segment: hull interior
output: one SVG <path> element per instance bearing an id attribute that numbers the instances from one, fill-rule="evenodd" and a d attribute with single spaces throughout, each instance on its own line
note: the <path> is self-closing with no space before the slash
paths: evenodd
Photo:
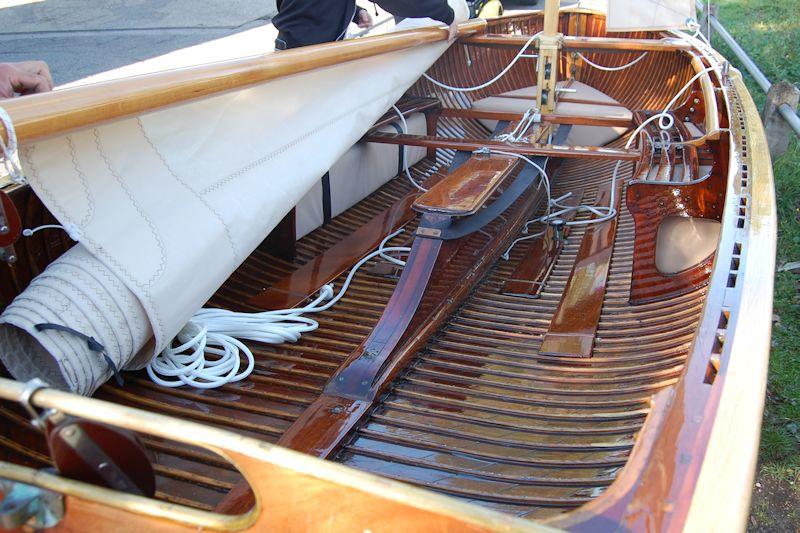
<path id="1" fill-rule="evenodd" d="M 522 517 L 541 520 L 583 505 L 604 492 L 626 464 L 656 393 L 675 384 L 681 375 L 701 316 L 707 289 L 701 284 L 681 293 L 634 306 L 629 300 L 633 273 L 635 223 L 626 206 L 624 185 L 619 219 L 613 236 L 609 268 L 591 358 L 561 357 L 541 353 L 542 343 L 560 305 L 590 226 L 575 226 L 558 254 L 536 298 L 506 294 L 502 287 L 527 258 L 533 240 L 515 245 L 508 260 L 496 259 L 467 289 L 466 297 L 439 322 L 432 335 L 413 349 L 409 360 L 367 415 L 327 459 Z M 359 271 L 343 301 L 318 317 L 320 328 L 295 343 L 276 346 L 248 342 L 256 358 L 255 370 L 249 379 L 214 390 L 166 389 L 151 383 L 145 372 L 125 373 L 125 385 L 105 384 L 94 397 L 214 426 L 275 444 L 319 396 L 335 372 L 376 326 L 398 282 L 397 271 L 378 267 L 378 258 Z M 327 251 L 413 191 L 401 173 L 333 220 L 298 240 L 293 261 L 277 256 L 268 238 L 210 299 L 210 305 L 241 311 L 262 310 L 247 301 Z M 157 475 L 157 498 L 200 509 L 215 510 L 243 477 L 223 460 L 199 449 L 145 437 Z M 603 92 L 630 110 L 659 110 L 693 74 L 690 63 L 678 52 L 653 52 L 642 61 L 635 77 L 624 72 L 600 72 L 578 65 L 565 53 L 559 72 Z M 517 52 L 509 48 L 453 46 L 429 71 L 436 78 L 471 86 L 496 74 Z M 50 466 L 46 443 L 19 408 L 2 405 L 1 459 L 38 468 Z M 567 159 L 551 169 L 553 198 L 569 193 L 592 205 L 611 178 L 615 161 Z M 21 244 L 19 273 L 2 276 L 2 294 L 6 303 L 36 274 L 72 244 L 60 231 L 44 231 Z M 536 72 L 531 62 L 522 62 L 496 85 L 468 96 L 452 94 L 420 80 L 408 95 L 438 98 L 446 108 L 468 108 L 478 99 L 534 85 Z M 493 240 L 506 239 L 506 217 L 499 217 L 469 238 L 453 261 L 475 261 Z M 485 139 L 492 135 L 477 119 L 440 117 L 439 136 Z M 53 221 L 32 193 L 24 189 L 13 192 L 26 228 Z M 571 35 L 605 36 L 603 17 L 585 14 L 562 18 L 562 31 Z M 450 164 L 455 152 L 441 149 L 412 166 L 411 173 L 422 183 Z M 522 18 L 490 23 L 490 32 L 532 34 L 540 29 L 539 18 Z M 419 219 L 414 218 L 391 243 L 408 246 Z M 625 63 L 639 53 L 595 53 L 593 57 Z M 633 176 L 634 164 L 624 163 L 618 174 L 624 184 Z M 543 190 L 529 200 L 535 212 L 544 212 Z M 443 276 L 435 283 L 458 284 L 459 278 Z M 621 149 L 626 135 L 609 145 Z M 519 200 L 510 211 L 528 209 Z M 656 35 L 640 33 L 629 37 L 652 38 Z M 346 272 L 334 281 L 340 287 Z"/>

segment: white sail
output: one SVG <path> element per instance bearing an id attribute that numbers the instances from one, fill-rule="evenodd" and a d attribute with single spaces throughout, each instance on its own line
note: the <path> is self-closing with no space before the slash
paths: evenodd
<path id="1" fill-rule="evenodd" d="M 21 160 L 30 185 L 44 204 L 81 244 L 78 253 L 92 272 L 120 280 L 130 292 L 119 297 L 124 303 L 87 304 L 81 291 L 71 291 L 61 305 L 76 311 L 55 316 L 50 310 L 19 315 L 20 306 L 38 303 L 40 309 L 50 308 L 53 300 L 39 278 L 8 309 L 1 320 L 40 340 L 58 364 L 68 389 L 89 395 L 111 372 L 103 365 L 82 375 L 65 371 L 67 361 L 76 369 L 99 357 L 67 333 L 35 330 L 37 321 L 62 323 L 75 316 L 70 327 L 100 341 L 117 368 L 141 368 L 150 357 L 135 357 L 145 346 L 144 334 L 132 335 L 127 329 L 152 332 L 154 341 L 150 356 L 160 351 L 321 177 L 448 48 L 448 42 L 436 42 L 294 75 L 247 88 L 42 141 L 21 151 Z M 149 323 L 130 325 L 131 320 L 145 320 L 135 311 L 115 321 L 101 315 L 128 303 L 132 294 L 142 307 Z M 15 340 L 16 350 L 1 351 L 8 368 L 24 368 L 9 359 L 30 357 Z M 58 260 L 48 270 L 61 268 Z"/>
<path id="2" fill-rule="evenodd" d="M 688 22 L 696 19 L 696 9 L 694 0 L 608 0 L 607 30 L 612 32 L 680 29 L 685 29 L 689 27 Z"/>

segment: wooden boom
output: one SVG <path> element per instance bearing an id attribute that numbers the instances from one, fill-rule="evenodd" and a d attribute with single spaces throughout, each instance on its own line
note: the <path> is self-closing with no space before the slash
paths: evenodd
<path id="1" fill-rule="evenodd" d="M 254 85 L 268 81 L 320 68 L 445 40 L 449 34 L 442 28 L 428 27 L 365 38 L 305 47 L 280 53 L 220 62 L 138 76 L 1 101 L 2 106 L 12 118 L 20 145 L 102 123 Z M 472 36 L 485 30 L 486 22 L 482 20 L 462 23 L 459 28 L 459 36 Z M 7 140 L 5 128 L 1 127 L 0 133 Z"/>

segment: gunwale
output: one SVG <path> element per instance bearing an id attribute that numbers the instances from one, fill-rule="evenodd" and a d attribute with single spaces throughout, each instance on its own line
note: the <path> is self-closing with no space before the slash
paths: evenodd
<path id="1" fill-rule="evenodd" d="M 641 486 L 640 480 L 652 454 L 662 453 L 666 464 L 691 447 L 705 455 L 699 472 L 693 470 L 690 482 L 673 485 L 673 501 L 680 501 L 677 512 L 666 512 L 660 518 L 662 525 L 709 524 L 709 513 L 703 511 L 713 491 L 694 488 L 713 486 L 715 491 L 725 490 L 736 495 L 732 501 L 743 502 L 749 495 L 748 475 L 752 479 L 757 448 L 752 448 L 757 439 L 765 382 L 770 323 L 771 293 L 771 263 L 775 249 L 774 196 L 768 156 L 763 152 L 763 131 L 756 120 L 757 114 L 737 72 L 731 72 L 731 88 L 724 93 L 729 121 L 741 137 L 733 135 L 728 185 L 728 199 L 722 217 L 723 228 L 718 249 L 719 259 L 715 264 L 701 318 L 698 338 L 705 342 L 695 342 L 678 386 L 693 391 L 698 389 L 698 376 L 703 377 L 708 364 L 709 342 L 717 336 L 723 304 L 728 310 L 726 331 L 735 332 L 739 318 L 747 312 L 749 340 L 729 333 L 722 352 L 718 354 L 720 363 L 711 392 L 700 387 L 702 397 L 710 400 L 701 420 L 684 421 L 675 434 L 688 433 L 698 437 L 683 441 L 674 450 L 655 437 L 664 432 L 664 425 L 682 407 L 674 395 L 662 393 L 653 400 L 653 407 L 625 468 L 608 491 L 573 513 L 547 522 L 558 527 L 585 527 L 607 519 L 625 520 L 625 506 L 632 502 L 652 502 L 658 492 Z M 740 247 L 738 277 L 744 281 L 734 286 L 733 291 L 725 290 L 731 273 L 730 266 L 734 240 Z M 747 411 L 748 429 L 737 428 L 732 422 L 743 418 L 732 414 L 733 406 L 750 406 Z M 719 515 L 713 519 L 717 526 L 722 523 L 738 527 L 744 522 L 743 512 L 726 514 L 726 522 L 718 522 Z M 747 198 L 747 212 L 743 228 L 736 228 L 739 218 L 740 198 Z M 739 464 L 734 477 L 726 458 L 732 456 L 746 459 Z M 747 165 L 748 187 L 742 188 L 742 164 Z M 746 163 L 739 159 L 742 153 L 741 138 L 747 139 Z M 745 380 L 756 376 L 756 387 Z M 35 398 L 46 397 L 49 391 L 36 394 Z M 692 402 L 701 402 L 692 392 Z M 500 21 L 528 20 L 508 18 Z M 737 126 L 737 118 L 745 121 Z"/>

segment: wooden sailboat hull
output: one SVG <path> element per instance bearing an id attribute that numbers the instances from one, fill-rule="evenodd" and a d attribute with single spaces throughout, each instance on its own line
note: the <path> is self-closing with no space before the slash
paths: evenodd
<path id="1" fill-rule="evenodd" d="M 210 305 L 245 311 L 261 311 L 260 302 L 289 298 L 291 287 L 318 287 L 334 278 L 339 285 L 350 266 L 403 221 L 407 232 L 392 242 L 414 245 L 422 263 L 414 277 L 376 267 L 357 276 L 345 300 L 320 317 L 320 328 L 294 345 L 253 345 L 257 369 L 248 380 L 213 391 L 159 388 L 142 373 L 127 375 L 125 387 L 107 383 L 89 400 L 49 389 L 35 394 L 33 404 L 138 432 L 151 455 L 158 485 L 154 501 L 31 471 L 51 465 L 45 443 L 21 409 L 4 402 L 1 477 L 33 483 L 67 495 L 67 514 L 57 528 L 73 531 L 89 520 L 105 529 L 309 530 L 328 523 L 330 529 L 517 530 L 726 530 L 743 528 L 755 464 L 768 358 L 775 240 L 775 205 L 769 157 L 757 113 L 737 71 L 724 77 L 705 76 L 685 113 L 704 133 L 695 166 L 710 163 L 713 181 L 650 184 L 657 206 L 662 190 L 681 199 L 714 188 L 720 203 L 701 202 L 688 216 L 718 220 L 721 231 L 714 255 L 699 269 L 668 275 L 641 269 L 643 227 L 635 194 L 618 195 L 619 217 L 596 227 L 576 225 L 558 248 L 551 234 L 515 246 L 507 261 L 499 259 L 532 213 L 543 213 L 543 191 L 532 187 L 478 231 L 453 242 L 427 239 L 411 206 L 418 195 L 401 174 L 295 244 L 294 258 L 279 257 L 272 236 L 253 252 L 210 300 Z M 606 38 L 603 15 L 575 9 L 562 12 L 559 24 L 569 46 L 604 64 L 626 64 L 646 50 L 649 55 L 625 73 L 598 72 L 568 53 L 561 55 L 560 78 L 570 77 L 603 93 L 630 110 L 660 110 L 699 69 L 676 36 L 641 32 Z M 533 63 L 522 61 L 495 85 L 463 97 L 421 79 L 406 96 L 438 99 L 445 108 L 435 125 L 437 143 L 410 173 L 431 185 L 452 162 L 456 143 L 490 139 L 481 117 L 467 114 L 477 100 L 536 85 Z M 536 14 L 493 19 L 485 33 L 450 48 L 428 72 L 433 78 L 463 86 L 479 84 L 504 68 L 523 44 L 506 36 L 535 34 L 543 23 Z M 617 160 L 620 190 L 636 191 L 635 177 L 651 168 L 644 145 L 626 154 L 623 137 L 607 146 L 607 157 L 574 154 L 549 165 L 554 198 L 570 192 L 584 203 L 604 203 Z M 279 76 L 439 38 L 438 30 L 415 30 L 419 33 L 321 47 L 296 66 L 280 57 L 244 67 L 250 84 L 260 82 L 269 71 Z M 19 260 L 0 280 L 4 305 L 73 243 L 60 232 L 42 232 L 16 244 Z M 79 113 L 73 100 L 51 114 L 37 106 L 20 104 L 18 134 L 31 141 L 95 123 L 99 116 Z M 7 189 L 27 228 L 54 221 L 26 186 Z M 130 83 L 106 121 L 179 101 L 154 100 Z M 375 333 L 400 322 L 405 310 L 407 320 L 383 359 L 373 355 L 365 367 L 363 357 Z M 371 379 L 363 388 L 336 387 L 336 377 L 351 375 L 353 366 Z M 537 287 L 529 294 L 505 291 L 506 282 L 524 272 Z M 221 74 L 200 69 L 198 83 L 215 92 Z M 0 398 L 19 400 L 20 383 L 2 380 Z M 391 303 L 394 294 L 407 295 L 420 291 L 412 310 Z M 722 501 L 736 503 L 737 512 L 710 513 Z M 690 156 L 669 161 L 688 167 Z M 609 126 L 586 120 L 575 126 Z M 485 201 L 498 200 L 504 185 Z M 152 80 L 171 87 L 168 76 Z"/>

